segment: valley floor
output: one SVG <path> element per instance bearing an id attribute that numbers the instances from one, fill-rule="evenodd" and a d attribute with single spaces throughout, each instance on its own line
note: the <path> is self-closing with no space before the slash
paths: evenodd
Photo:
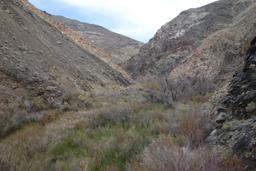
<path id="1" fill-rule="evenodd" d="M 2 139 L 0 143 L 0 154 L 5 154 L 0 156 L 0 170 L 57 170 L 61 171 L 66 170 L 125 170 L 146 171 L 150 170 L 155 171 L 202 171 L 243 170 L 244 166 L 242 162 L 222 147 L 210 147 L 204 142 L 212 127 L 209 114 L 211 107 L 209 102 L 209 96 L 194 96 L 187 99 L 176 102 L 171 106 L 162 101 L 154 101 L 150 95 L 150 91 L 160 91 L 158 85 L 141 83 L 125 88 L 116 87 L 97 89 L 93 92 L 83 96 L 88 106 L 86 110 L 78 111 L 72 110 L 64 112 L 58 111 L 49 111 L 48 114 L 38 121 L 29 123 Z"/>

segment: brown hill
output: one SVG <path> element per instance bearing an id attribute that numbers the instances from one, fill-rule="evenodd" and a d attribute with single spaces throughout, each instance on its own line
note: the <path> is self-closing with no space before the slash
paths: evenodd
<path id="1" fill-rule="evenodd" d="M 129 75 L 118 65 L 127 60 L 131 57 L 138 53 L 139 50 L 142 45 L 142 43 L 132 39 L 116 33 L 110 31 L 100 26 L 84 23 L 74 20 L 68 19 L 64 17 L 51 15 L 38 9 L 26 0 L 21 0 L 24 8 L 40 17 L 51 25 L 56 28 L 82 48 L 94 55 L 108 64 L 113 68 L 117 70 L 122 73 L 125 77 L 129 79 Z"/>
<path id="2" fill-rule="evenodd" d="M 128 81 L 117 71 L 112 68 L 106 63 L 88 51 L 84 50 L 63 34 L 32 11 L 27 9 L 21 1 L 11 0 L 1 0 L 0 7 L 0 57 L 0 91 L 1 97 L 0 106 L 4 106 L 8 108 L 5 114 L 10 119 L 14 117 L 28 117 L 21 113 L 14 112 L 19 111 L 33 112 L 45 110 L 52 108 L 62 108 L 65 103 L 74 103 L 76 106 L 78 103 L 73 100 L 68 100 L 68 98 L 78 98 L 79 94 L 82 94 L 87 91 L 96 86 L 115 85 L 127 85 Z M 8 120 L 3 116 L 0 124 L 8 125 Z"/>
<path id="3" fill-rule="evenodd" d="M 177 75 L 187 75 L 192 76 L 198 74 L 207 78 L 216 79 L 237 68 L 235 66 L 242 62 L 241 54 L 245 52 L 249 45 L 250 41 L 256 33 L 255 26 L 255 19 L 256 15 L 255 11 L 256 7 L 255 0 L 220 0 L 200 8 L 192 9 L 183 12 L 173 20 L 163 26 L 148 43 L 143 46 L 138 54 L 125 63 L 125 67 L 132 75 L 135 78 L 149 74 L 150 75 L 168 75 L 172 77 L 177 77 Z"/>

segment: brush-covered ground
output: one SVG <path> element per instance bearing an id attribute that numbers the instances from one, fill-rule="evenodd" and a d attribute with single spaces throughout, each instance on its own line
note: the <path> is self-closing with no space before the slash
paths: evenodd
<path id="1" fill-rule="evenodd" d="M 209 146 L 205 143 L 205 139 L 212 130 L 211 116 L 210 115 L 212 107 L 210 101 L 211 93 L 199 95 L 190 95 L 185 98 L 174 100 L 166 97 L 166 91 L 159 82 L 146 80 L 147 82 L 137 83 L 126 88 L 120 87 L 97 88 L 89 93 L 78 96 L 86 103 L 87 109 L 80 110 L 50 111 L 39 120 L 28 122 L 0 140 L 0 170 L 6 171 L 11 170 L 23 171 L 27 170 L 68 171 L 125 171 L 127 170 L 136 171 L 239 171 L 244 169 L 244 164 L 225 147 L 215 147 Z"/>

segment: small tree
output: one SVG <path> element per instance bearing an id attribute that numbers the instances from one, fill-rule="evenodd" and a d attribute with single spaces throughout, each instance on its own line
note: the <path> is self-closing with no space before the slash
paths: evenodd
<path id="1" fill-rule="evenodd" d="M 185 98 L 189 98 L 195 95 L 204 95 L 213 89 L 214 89 L 215 86 L 212 80 L 208 79 L 204 77 L 199 74 L 197 74 L 193 77 L 186 75 L 182 74 L 184 75 L 180 75 L 175 79 L 171 79 L 167 76 L 155 77 L 147 77 L 146 80 L 146 86 L 145 90 L 148 94 L 150 101 L 163 103 L 171 107 L 172 107 L 174 101 L 177 101 Z"/>

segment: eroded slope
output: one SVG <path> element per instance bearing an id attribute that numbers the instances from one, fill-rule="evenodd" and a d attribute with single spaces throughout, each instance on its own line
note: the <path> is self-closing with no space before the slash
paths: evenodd
<path id="1" fill-rule="evenodd" d="M 81 34 L 82 37 L 89 40 L 90 42 L 110 55 L 111 55 L 111 62 L 117 64 L 124 62 L 129 59 L 133 56 L 137 54 L 139 50 L 142 45 L 142 43 L 134 40 L 130 38 L 124 36 L 110 31 L 100 26 L 94 25 L 92 24 L 82 23 L 78 21 L 59 16 L 51 16 L 51 18 L 57 22 L 62 23 L 67 27 Z"/>
<path id="2" fill-rule="evenodd" d="M 26 9 L 20 1 L 12 0 L 0 0 L 0 7 L 0 73 L 1 79 L 0 83 L 1 99 L 0 104 L 4 109 L 2 115 L 7 115 L 12 123 L 15 117 L 20 114 L 15 110 L 31 113 L 54 108 L 60 108 L 67 103 L 74 103 L 74 100 L 67 100 L 71 98 L 77 98 L 85 92 L 96 86 L 115 85 L 127 85 L 128 81 L 118 72 L 101 60 L 90 53 L 85 51 L 77 45 L 55 28 L 50 25 L 32 12 Z M 1 117 L 1 123 L 8 125 L 9 121 Z M 21 112 L 20 116 L 24 118 L 25 114 Z"/>
<path id="3" fill-rule="evenodd" d="M 200 8 L 192 9 L 183 12 L 177 17 L 169 23 L 165 24 L 147 44 L 143 46 L 139 53 L 128 61 L 125 66 L 132 75 L 135 78 L 149 74 L 152 75 L 168 75 L 172 77 L 176 77 L 179 75 L 188 75 L 193 77 L 194 75 L 199 74 L 207 78 L 215 78 L 230 72 L 242 61 L 240 56 L 244 53 L 249 44 L 250 41 L 255 34 L 255 21 L 254 19 L 256 15 L 255 10 L 256 8 L 254 0 L 221 0 Z"/>

